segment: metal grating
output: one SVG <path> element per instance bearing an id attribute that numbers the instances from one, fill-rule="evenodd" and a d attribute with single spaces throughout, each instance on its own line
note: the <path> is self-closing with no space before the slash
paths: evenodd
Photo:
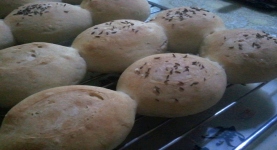
<path id="1" fill-rule="evenodd" d="M 234 149 L 236 150 L 247 149 L 252 146 L 259 139 L 264 136 L 267 131 L 276 127 L 277 117 L 275 109 L 276 104 L 271 99 L 277 99 L 277 81 L 273 80 L 269 82 L 244 85 L 228 85 L 227 89 L 221 101 L 213 107 L 205 111 L 195 115 L 177 118 L 165 118 L 141 116 L 139 114 L 136 118 L 135 124 L 131 132 L 123 143 L 116 148 L 116 150 L 152 150 L 156 149 L 167 150 L 212 150 L 217 149 L 228 150 Z M 105 87 L 109 89 L 115 89 L 119 74 L 107 74 L 89 73 L 85 79 L 81 84 Z M 151 16 L 167 8 L 152 2 L 149 2 L 151 6 Z M 1 123 L 8 109 L 0 109 L 0 121 Z"/>

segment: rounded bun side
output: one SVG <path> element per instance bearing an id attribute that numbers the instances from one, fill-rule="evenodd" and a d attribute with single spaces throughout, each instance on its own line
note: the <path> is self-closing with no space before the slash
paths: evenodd
<path id="1" fill-rule="evenodd" d="M 142 115 L 164 117 L 178 117 L 190 115 L 203 111 L 211 107 L 219 101 L 224 93 L 226 88 L 226 75 L 223 69 L 218 64 L 207 59 L 192 55 L 187 54 L 168 53 L 162 54 L 152 55 L 139 60 L 134 63 L 125 70 L 120 77 L 117 86 L 117 90 L 127 94 L 138 103 L 137 113 Z"/>
<path id="2" fill-rule="evenodd" d="M 229 83 L 237 84 L 244 84 L 251 83 L 268 81 L 277 78 L 277 39 L 262 31 L 251 29 L 231 29 L 217 32 L 208 36 L 204 41 L 201 47 L 200 54 L 201 56 L 217 62 L 225 69 Z"/>
<path id="3" fill-rule="evenodd" d="M 1 50 L 0 51 L 0 96 L 0 107 L 11 107 L 28 96 L 35 93 L 40 91 L 46 89 L 59 86 L 77 84 L 83 79 L 86 73 L 86 64 L 84 60 L 75 49 L 58 45 L 48 43 L 37 42 L 15 46 Z"/>
<path id="4" fill-rule="evenodd" d="M 149 17 L 150 13 L 150 5 L 149 5 L 147 0 L 83 0 L 80 6 L 85 9 L 89 10 L 91 13 L 93 18 L 94 24 L 95 25 L 114 20 L 123 19 L 130 19 L 144 21 Z"/>
<path id="5" fill-rule="evenodd" d="M 22 101 L 11 109 L 6 115 L 2 123 L 0 131 L 0 145 L 1 149 L 9 150 L 22 149 L 34 150 L 45 149 L 59 149 L 74 150 L 78 149 L 87 150 L 95 149 L 96 150 L 111 150 L 121 143 L 129 133 L 134 124 L 136 104 L 128 95 L 99 87 L 75 85 L 48 89 L 32 95 Z"/>
<path id="6" fill-rule="evenodd" d="M 3 20 L 0 20 L 0 50 L 8 47 L 14 46 L 16 44 L 15 41 L 15 40 L 11 31 L 9 27 L 9 26 L 6 25 Z"/>
<path id="7" fill-rule="evenodd" d="M 191 7 L 177 7 L 179 8 L 174 8 L 162 11 L 157 14 L 154 18 L 149 21 L 154 22 L 158 24 L 163 27 L 167 36 L 169 40 L 168 47 L 169 52 L 183 53 L 188 53 L 197 54 L 199 50 L 199 47 L 203 39 L 208 35 L 214 32 L 225 29 L 224 23 L 220 17 L 213 13 L 208 11 L 201 8 Z"/>
<path id="8" fill-rule="evenodd" d="M 162 28 L 154 23 L 145 23 L 141 21 L 134 20 L 130 20 L 122 19 L 108 22 L 94 26 L 86 30 L 77 36 L 77 37 L 73 42 L 72 47 L 78 50 L 80 54 L 86 61 L 88 66 L 88 70 L 92 72 L 110 73 L 117 72 L 121 73 L 130 65 L 137 60 L 150 55 L 162 53 L 167 50 L 167 38 Z"/>

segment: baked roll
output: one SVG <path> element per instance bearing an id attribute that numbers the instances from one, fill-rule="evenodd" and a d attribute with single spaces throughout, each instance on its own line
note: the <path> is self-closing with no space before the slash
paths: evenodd
<path id="1" fill-rule="evenodd" d="M 5 23 L 9 26 L 16 40 L 20 44 L 34 42 L 45 42 L 59 44 L 63 45 L 67 45 L 79 34 L 86 29 L 92 26 L 92 20 L 90 12 L 77 6 L 64 3 L 51 2 L 39 3 L 33 3 L 24 5 L 13 11 L 4 19 Z"/>
<path id="2" fill-rule="evenodd" d="M 80 54 L 85 60 L 88 66 L 88 71 L 92 72 L 109 73 L 120 73 L 124 71 L 127 67 L 137 60 L 147 56 L 160 53 L 164 53 L 167 49 L 167 38 L 165 34 L 163 29 L 159 26 L 153 23 L 145 23 L 141 21 L 133 20 L 128 20 L 122 19 L 108 22 L 94 26 L 86 30 L 77 36 L 77 37 L 73 42 L 72 47 L 78 50 Z"/>
<path id="3" fill-rule="evenodd" d="M 130 97 L 125 94 L 98 87 L 74 85 L 53 88 L 39 92 L 25 99 L 11 109 L 6 115 L 2 123 L 0 130 L 0 148 L 6 150 L 21 150 L 25 149 L 32 150 L 40 150 L 44 149 L 53 150 L 78 150 L 111 150 L 121 143 L 129 133 L 134 124 L 136 104 Z"/>
<path id="4" fill-rule="evenodd" d="M 21 6 L 29 3 L 38 2 L 60 2 L 63 0 L 0 0 L 0 18 L 4 18 L 15 9 L 16 9 Z"/>
<path id="5" fill-rule="evenodd" d="M 0 18 L 4 18 L 11 12 L 21 6 L 29 3 L 40 2 L 60 2 L 67 3 L 75 5 L 80 5 L 82 1 L 83 0 L 1 0 L 0 3 Z"/>
<path id="6" fill-rule="evenodd" d="M 251 83 L 268 81 L 273 79 L 277 77 L 277 39 L 266 33 L 262 31 L 251 29 L 232 29 L 216 32 L 206 37 L 201 47 L 200 56 L 205 57 L 211 60 L 219 63 L 225 69 L 229 83 L 238 84 L 244 84 Z"/>
<path id="7" fill-rule="evenodd" d="M 213 13 L 208 11 L 201 8 L 191 7 L 177 7 L 179 8 L 174 8 L 166 10 L 160 12 L 152 19 L 148 22 L 153 22 L 158 24 L 163 27 L 167 36 L 169 40 L 168 47 L 169 52 L 186 53 L 198 54 L 201 42 L 208 35 L 214 32 L 225 29 L 224 23 L 220 17 Z"/>
<path id="8" fill-rule="evenodd" d="M 224 93 L 226 88 L 226 74 L 222 67 L 217 63 L 204 58 L 188 54 L 171 53 L 161 54 L 148 56 L 137 61 L 127 68 L 121 75 L 118 81 L 116 90 L 127 94 L 138 103 L 137 113 L 142 115 L 162 117 L 180 117 L 195 114 L 210 108 L 220 100 Z"/>
<path id="9" fill-rule="evenodd" d="M 78 84 L 84 77 L 86 73 L 86 64 L 83 58 L 79 55 L 78 51 L 72 48 L 48 43 L 35 42 L 37 43 L 32 43 L 15 46 L 0 50 L 0 107 L 12 107 L 25 98 L 30 95 L 43 90 L 54 87 L 67 85 Z"/>

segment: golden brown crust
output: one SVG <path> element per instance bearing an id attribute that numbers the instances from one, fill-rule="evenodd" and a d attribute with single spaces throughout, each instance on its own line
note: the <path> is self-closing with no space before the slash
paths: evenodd
<path id="1" fill-rule="evenodd" d="M 221 30 L 225 29 L 224 22 L 218 16 L 213 13 L 206 10 L 200 8 L 190 7 L 177 7 L 179 8 L 174 8 L 162 11 L 157 14 L 154 18 L 149 21 L 154 22 L 158 24 L 163 27 L 166 33 L 169 40 L 168 50 L 172 52 L 183 53 L 191 53 L 195 54 L 198 53 L 199 47 L 202 41 L 205 37 L 211 33 Z"/>
<path id="2" fill-rule="evenodd" d="M 205 110 L 209 108 L 219 101 L 225 91 L 226 85 L 226 76 L 224 71 L 218 64 L 197 56 L 185 54 L 171 53 L 159 54 L 146 57 L 137 61 L 127 68 L 122 74 L 118 82 L 117 90 L 127 94 L 138 103 L 138 113 L 144 115 L 164 117 L 179 117 L 194 114 Z"/>
<path id="3" fill-rule="evenodd" d="M 201 49 L 200 55 L 208 58 L 221 64 L 226 71 L 229 83 L 247 83 L 262 82 L 271 80 L 277 77 L 277 39 L 264 32 L 252 29 L 233 29 L 231 30 L 220 31 L 208 36 L 203 43 Z"/>
<path id="4" fill-rule="evenodd" d="M 90 11 L 91 11 L 93 17 L 94 25 L 100 24 L 106 22 L 114 20 L 123 19 L 132 19 L 137 20 L 144 21 L 149 17 L 150 13 L 150 7 L 147 0 L 83 0 L 80 6 Z"/>
<path id="5" fill-rule="evenodd" d="M 72 48 L 57 45 L 48 43 L 42 43 L 38 42 L 36 43 L 32 43 L 11 47 L 0 51 L 0 78 L 1 76 L 0 85 L 0 107 L 10 107 L 14 105 L 23 99 L 30 95 L 42 90 L 57 86 L 77 84 L 82 80 L 85 75 L 86 71 L 86 65 L 84 59 L 80 57 L 78 51 Z"/>
<path id="6" fill-rule="evenodd" d="M 113 149 L 122 142 L 130 131 L 134 123 L 136 104 L 130 97 L 125 94 L 99 87 L 75 85 L 53 88 L 37 93 L 25 99 L 10 110 L 5 117 L 0 132 L 0 147 L 6 150 L 23 149 L 33 150 L 46 149 L 61 149 L 74 150 L 78 149 L 87 150 L 95 149 L 100 150 L 104 150 Z"/>
<path id="7" fill-rule="evenodd" d="M 10 29 L 3 21 L 4 20 L 0 20 L 0 50 L 11 46 L 15 45 L 15 40 Z"/>
<path id="8" fill-rule="evenodd" d="M 145 23 L 140 21 L 134 20 L 127 20 L 117 20 L 108 22 L 98 25 L 92 27 L 79 34 L 73 42 L 72 47 L 78 50 L 83 58 L 86 60 L 88 66 L 88 70 L 92 72 L 110 73 L 113 72 L 122 72 L 131 64 L 135 61 L 146 56 L 165 52 L 167 48 L 167 38 L 162 28 L 153 23 Z"/>
<path id="9" fill-rule="evenodd" d="M 71 41 L 80 33 L 86 29 L 92 26 L 92 21 L 91 17 L 90 12 L 77 6 L 72 5 L 64 3 L 52 2 L 40 2 L 34 3 L 24 5 L 13 11 L 4 19 L 5 23 L 9 26 L 16 40 L 20 44 L 24 43 L 37 42 L 46 42 L 59 44 L 63 44 Z"/>

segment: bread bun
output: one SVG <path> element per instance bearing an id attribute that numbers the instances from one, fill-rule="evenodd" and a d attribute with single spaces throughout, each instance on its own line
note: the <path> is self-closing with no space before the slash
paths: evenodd
<path id="1" fill-rule="evenodd" d="M 71 4 L 76 5 L 77 5 L 81 4 L 82 0 L 0 0 L 0 18 L 4 18 L 10 13 L 14 10 L 21 6 L 29 3 L 40 2 L 62 2 Z"/>
<path id="2" fill-rule="evenodd" d="M 30 95 L 40 91 L 46 89 L 58 86 L 66 85 L 70 85 L 79 83 L 84 77 L 86 72 L 86 66 L 85 62 L 78 53 L 78 51 L 72 48 L 46 43 L 32 43 L 21 45 L 16 46 L 0 50 L 0 107 L 12 107 L 20 101 Z"/>
<path id="3" fill-rule="evenodd" d="M 80 6 L 85 9 L 89 10 L 92 13 L 94 24 L 95 25 L 103 23 L 114 20 L 123 19 L 132 19 L 137 20 L 144 21 L 149 17 L 150 13 L 150 5 L 149 5 L 147 0 L 83 0 Z"/>
<path id="4" fill-rule="evenodd" d="M 88 70 L 92 72 L 110 73 L 117 72 L 122 72 L 130 65 L 137 60 L 146 56 L 165 52 L 167 47 L 167 38 L 162 28 L 153 23 L 145 23 L 141 21 L 133 20 L 127 20 L 117 20 L 108 22 L 94 26 L 86 30 L 79 35 L 77 37 L 73 42 L 72 47 L 78 50 L 80 54 L 86 61 L 88 66 Z"/>
<path id="5" fill-rule="evenodd" d="M 15 41 L 11 31 L 9 27 L 2 21 L 4 20 L 0 20 L 0 50 L 11 46 L 15 45 Z"/>
<path id="6" fill-rule="evenodd" d="M 172 52 L 183 53 L 191 53 L 195 54 L 198 53 L 199 47 L 203 39 L 208 35 L 216 31 L 225 29 L 225 25 L 221 18 L 213 13 L 200 8 L 190 7 L 177 7 L 179 8 L 174 8 L 162 11 L 157 14 L 154 18 L 149 21 L 154 22 L 160 25 L 164 28 L 166 33 L 169 40 L 168 46 L 168 50 Z"/>
<path id="7" fill-rule="evenodd" d="M 2 123 L 0 134 L 0 147 L 4 150 L 47 150 L 78 150 L 110 150 L 114 148 L 122 142 L 130 131 L 134 123 L 136 103 L 125 94 L 98 87 L 74 85 L 76 86 L 72 86 L 58 87 L 39 92 L 25 99 L 10 110 L 6 115 Z"/>
<path id="8" fill-rule="evenodd" d="M 230 83 L 236 84 L 237 83 L 251 83 L 268 81 L 273 79 L 277 77 L 277 39 L 264 32 L 252 29 L 234 29 L 230 30 L 220 31 L 210 35 L 205 39 L 202 45 L 200 54 L 202 57 L 206 57 L 221 64 L 225 70 L 227 75 L 228 81 Z"/>
<path id="9" fill-rule="evenodd" d="M 14 36 L 16 40 L 19 44 L 25 43 L 36 42 L 45 42 L 54 43 L 58 44 L 69 43 L 79 34 L 86 29 L 92 26 L 92 21 L 90 13 L 86 10 L 76 6 L 64 3 L 52 2 L 46 2 L 44 3 L 33 3 L 24 5 L 13 11 L 4 19 L 5 23 L 10 27 Z"/>
<path id="10" fill-rule="evenodd" d="M 38 2 L 61 2 L 61 0 L 0 0 L 0 18 L 4 18 L 11 12 L 15 9 L 21 6 L 29 3 Z"/>
<path id="11" fill-rule="evenodd" d="M 117 90 L 127 94 L 138 103 L 137 113 L 142 115 L 164 117 L 178 117 L 195 114 L 211 107 L 219 101 L 224 93 L 226 88 L 226 75 L 223 69 L 218 64 L 207 59 L 192 55 L 187 54 L 169 53 L 164 54 L 159 54 L 146 57 L 137 61 L 127 68 L 121 75 L 118 81 Z"/>

